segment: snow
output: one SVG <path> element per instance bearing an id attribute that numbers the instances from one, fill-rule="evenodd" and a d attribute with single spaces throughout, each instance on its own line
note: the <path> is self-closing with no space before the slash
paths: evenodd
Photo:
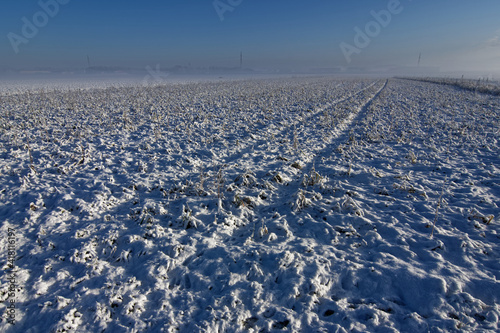
<path id="1" fill-rule="evenodd" d="M 0 293 L 1 330 L 8 332 L 278 332 L 410 332 L 499 331 L 500 306 L 500 208 L 500 98 L 496 95 L 450 85 L 412 80 L 300 77 L 289 78 L 87 88 L 8 91 L 0 99 L 0 233 L 5 240 L 10 229 L 16 229 L 16 261 L 13 269 L 8 263 L 8 241 L 0 242 L 2 269 Z M 9 323 L 6 310 L 10 300 L 8 278 L 15 271 L 15 325 Z"/>

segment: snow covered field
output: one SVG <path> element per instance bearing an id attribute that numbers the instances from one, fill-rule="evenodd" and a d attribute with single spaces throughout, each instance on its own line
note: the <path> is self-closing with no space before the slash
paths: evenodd
<path id="1" fill-rule="evenodd" d="M 500 97 L 447 85 L 395 79 L 335 79 L 318 77 L 190 83 L 152 86 L 35 91 L 4 95 L 0 100 L 0 260 L 2 264 L 0 295 L 1 332 L 252 332 L 499 332 L 500 322 Z"/>

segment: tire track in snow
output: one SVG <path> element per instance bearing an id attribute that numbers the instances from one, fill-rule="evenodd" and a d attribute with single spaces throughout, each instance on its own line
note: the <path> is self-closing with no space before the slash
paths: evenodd
<path id="1" fill-rule="evenodd" d="M 375 92 L 373 96 L 368 99 L 363 105 L 353 112 L 350 113 L 348 117 L 333 130 L 333 135 L 330 137 L 329 142 L 325 147 L 318 151 L 312 153 L 313 158 L 307 165 L 302 168 L 303 173 L 299 174 L 299 178 L 294 181 L 288 186 L 292 186 L 292 194 L 300 190 L 303 175 L 309 174 L 312 169 L 319 165 L 319 159 L 325 155 L 329 155 L 333 151 L 341 144 L 346 141 L 349 131 L 355 123 L 361 121 L 365 116 L 370 106 L 373 102 L 382 92 L 386 87 L 388 83 L 387 79 L 382 86 Z M 345 101 L 353 97 L 357 96 L 362 92 L 376 85 L 380 81 L 377 81 L 365 89 L 357 93 L 352 95 L 344 100 Z M 278 197 L 283 198 L 290 198 L 287 195 L 279 194 Z M 289 190 L 286 192 L 290 192 L 290 188 Z"/>
<path id="2" fill-rule="evenodd" d="M 271 121 L 261 128 L 257 130 L 256 134 L 252 135 L 250 140 L 245 140 L 243 147 L 239 149 L 239 151 L 232 154 L 219 161 L 215 161 L 214 165 L 223 165 L 230 166 L 232 162 L 237 160 L 240 161 L 244 155 L 250 151 L 261 141 L 257 138 L 265 136 L 265 134 L 272 134 L 277 138 L 280 137 L 286 137 L 291 134 L 293 136 L 294 133 L 289 130 L 298 124 L 298 120 L 294 120 L 279 131 L 274 133 L 270 133 L 268 129 L 275 122 Z M 338 104 L 346 101 L 360 94 L 376 85 L 378 81 L 376 81 L 346 96 L 343 96 L 331 102 L 315 108 L 316 110 L 300 120 L 304 123 L 309 122 L 324 111 L 333 107 Z M 334 89 L 340 86 L 341 84 L 334 86 Z"/>
<path id="3" fill-rule="evenodd" d="M 309 155 L 314 157 L 299 171 L 290 166 L 289 163 L 283 163 L 279 168 L 277 174 L 281 174 L 291 180 L 276 185 L 276 190 L 271 191 L 271 197 L 264 203 L 256 205 L 248 218 L 251 226 L 253 223 L 253 230 L 247 230 L 242 232 L 248 235 L 251 231 L 254 240 L 262 222 L 263 227 L 266 220 L 272 218 L 268 215 L 274 215 L 277 211 L 287 215 L 291 214 L 290 199 L 295 197 L 300 190 L 303 177 L 306 173 L 306 169 L 309 172 L 319 159 L 327 152 L 333 151 L 342 142 L 346 139 L 347 134 L 354 123 L 361 120 L 365 116 L 368 109 L 375 99 L 378 97 L 388 84 L 388 80 L 386 80 L 383 85 L 370 96 L 367 101 L 355 110 L 351 111 L 348 117 L 334 129 L 333 134 L 330 138 L 327 144 L 316 151 L 312 151 Z M 373 87 L 380 81 L 376 82 L 349 96 L 332 102 L 330 107 L 357 96 L 361 93 Z M 262 169 L 264 167 L 251 160 L 246 160 L 246 164 L 249 171 Z M 274 168 L 268 164 L 264 169 L 271 170 Z M 304 126 L 304 131 L 307 132 L 308 126 Z M 314 114 L 316 115 L 320 114 L 322 110 Z M 308 132 L 303 135 L 309 135 Z M 285 209 L 282 207 L 290 207 Z"/>
<path id="4" fill-rule="evenodd" d="M 234 238 L 234 233 L 243 234 L 250 232 L 254 235 L 258 229 L 256 225 L 253 227 L 254 220 L 258 224 L 262 217 L 267 215 L 260 211 L 261 204 L 271 209 L 281 206 L 282 202 L 272 202 L 273 198 L 277 200 L 290 200 L 290 194 L 294 194 L 299 188 L 303 173 L 286 178 L 296 179 L 287 185 L 277 184 L 278 189 L 272 189 L 270 172 L 278 170 L 279 174 L 286 175 L 296 170 L 287 163 L 283 163 L 280 158 L 283 154 L 287 156 L 291 154 L 282 151 L 290 148 L 288 144 L 274 145 L 268 141 L 258 139 L 266 134 L 266 130 L 273 123 L 272 119 L 267 125 L 263 126 L 263 130 L 245 140 L 244 145 L 239 151 L 214 162 L 211 166 L 224 166 L 225 177 L 229 184 L 238 179 L 245 183 L 244 177 L 249 174 L 253 185 L 238 184 L 230 191 L 234 192 L 226 195 L 229 197 L 233 196 L 241 198 L 245 197 L 251 200 L 253 208 L 244 210 L 237 219 L 247 220 L 246 224 L 253 230 L 246 228 L 229 230 L 227 241 Z M 381 80 L 366 83 L 364 87 L 351 93 L 345 94 L 328 103 L 316 108 L 315 112 L 302 119 L 302 123 L 300 135 L 306 138 L 317 136 L 316 131 L 307 124 L 320 124 L 323 111 L 330 109 L 341 103 L 357 98 L 361 93 L 363 100 L 367 97 L 364 93 L 377 86 Z M 349 117 L 336 126 L 353 123 L 355 114 L 366 108 L 368 103 L 384 88 L 382 87 L 372 94 L 368 93 L 369 101 L 356 108 L 349 108 Z M 289 132 L 293 122 L 289 119 L 290 123 L 275 134 L 277 140 L 295 134 Z M 225 209 L 220 206 L 218 215 L 223 216 L 222 212 L 228 213 L 234 209 L 226 205 L 233 205 L 225 199 Z M 267 193 L 264 202 L 260 202 L 260 194 L 261 190 Z M 329 149 L 322 142 L 320 147 L 311 151 Z M 335 134 L 329 141 L 339 135 Z M 315 154 L 308 154 L 309 158 Z M 341 131 L 346 131 L 343 127 Z"/>
<path id="5" fill-rule="evenodd" d="M 320 107 L 317 107 L 314 112 L 305 117 L 301 118 L 303 123 L 312 122 L 311 120 L 315 117 L 319 116 L 323 112 L 339 104 L 359 95 L 365 91 L 369 89 L 375 85 L 379 81 L 376 81 L 359 90 L 346 96 L 343 96 L 329 103 L 327 103 Z M 291 127 L 297 126 L 298 121 L 293 121 L 293 124 L 288 125 L 281 131 L 277 134 L 282 136 L 286 136 L 285 133 L 289 131 Z M 335 88 L 340 86 L 338 84 Z"/>
<path id="6" fill-rule="evenodd" d="M 344 120 L 337 124 L 335 128 L 331 131 L 327 142 L 319 149 L 317 149 L 317 145 L 309 148 L 307 154 L 313 157 L 300 169 L 305 170 L 310 170 L 317 161 L 317 159 L 323 156 L 327 151 L 332 151 L 336 148 L 343 142 L 347 140 L 347 135 L 353 124 L 361 120 L 366 114 L 369 107 L 385 88 L 388 83 L 387 79 L 382 86 L 364 103 L 356 109 L 350 111 L 348 115 Z M 345 98 L 332 102 L 330 108 L 340 103 L 355 97 L 373 87 L 381 81 L 377 80 L 365 88 Z M 315 129 L 311 129 L 311 126 L 302 126 L 301 132 L 296 135 L 307 138 L 314 136 Z M 317 119 L 316 121 L 311 121 L 312 124 L 321 123 L 321 119 Z M 301 156 L 303 160 L 307 158 L 307 156 Z M 306 155 L 302 151 L 300 155 Z M 318 116 L 319 112 L 315 115 Z"/>
<path id="7" fill-rule="evenodd" d="M 349 130 L 353 124 L 358 122 L 365 117 L 367 112 L 369 108 L 373 102 L 382 92 L 386 88 L 388 84 L 388 78 L 382 86 L 364 105 L 359 108 L 357 112 L 352 112 L 346 120 L 335 128 L 333 136 L 330 143 L 326 147 L 316 154 L 313 164 L 319 156 L 324 155 L 321 153 L 331 150 L 342 142 L 346 141 L 346 137 Z"/>

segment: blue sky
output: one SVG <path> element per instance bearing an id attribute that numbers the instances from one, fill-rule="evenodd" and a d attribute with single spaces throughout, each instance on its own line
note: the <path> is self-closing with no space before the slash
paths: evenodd
<path id="1" fill-rule="evenodd" d="M 55 16 L 45 15 L 39 1 L 23 0 L 4 0 L 0 18 L 0 31 L 2 35 L 0 45 L 1 69 L 42 67 L 81 68 L 86 66 L 86 56 L 90 55 L 91 65 L 141 67 L 158 65 L 164 68 L 176 65 L 209 66 L 238 66 L 240 50 L 244 53 L 245 66 L 255 68 L 303 68 L 349 66 L 372 68 L 390 66 L 414 66 L 421 51 L 423 66 L 438 66 L 443 70 L 474 70 L 500 72 L 500 0 L 439 0 L 399 0 L 398 14 L 392 14 L 388 24 L 373 32 L 368 45 L 355 46 L 355 26 L 365 33 L 366 25 L 375 20 L 370 13 L 386 10 L 390 4 L 397 5 L 397 0 L 370 1 L 366 0 L 348 1 L 311 0 L 307 1 L 281 0 L 216 0 L 231 9 L 219 15 L 212 0 L 84 0 L 41 0 L 42 3 L 62 2 Z M 37 32 L 28 38 L 22 33 L 26 20 L 33 24 L 38 18 Z M 346 57 L 340 46 L 342 42 L 358 50 Z"/>

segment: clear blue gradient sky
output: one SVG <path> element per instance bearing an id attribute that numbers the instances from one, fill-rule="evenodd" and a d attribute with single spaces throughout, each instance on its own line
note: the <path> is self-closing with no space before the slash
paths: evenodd
<path id="1" fill-rule="evenodd" d="M 438 66 L 445 71 L 474 70 L 500 72 L 500 0 L 400 0 L 400 13 L 392 15 L 389 23 L 374 34 L 369 45 L 356 48 L 359 52 L 351 54 L 349 64 L 340 47 L 342 41 L 355 47 L 355 27 L 364 30 L 367 23 L 374 20 L 370 12 L 384 10 L 392 0 L 329 1 L 325 0 L 217 0 L 232 7 L 220 16 L 211 0 L 62 0 L 57 13 L 52 17 L 46 14 L 46 25 L 38 0 L 3 0 L 0 15 L 0 69 L 13 69 L 43 67 L 62 68 L 84 68 L 89 54 L 92 65 L 142 68 L 159 64 L 164 68 L 176 65 L 209 66 L 238 66 L 240 50 L 244 53 L 245 66 L 253 68 L 303 68 L 349 66 L 374 68 L 388 66 L 415 66 L 421 51 L 421 66 Z M 24 17 L 32 24 L 37 13 L 40 26 L 34 36 L 23 35 Z M 17 54 L 11 40 L 20 41 L 12 34 L 25 39 L 17 45 Z M 40 0 L 45 4 L 59 0 Z"/>

